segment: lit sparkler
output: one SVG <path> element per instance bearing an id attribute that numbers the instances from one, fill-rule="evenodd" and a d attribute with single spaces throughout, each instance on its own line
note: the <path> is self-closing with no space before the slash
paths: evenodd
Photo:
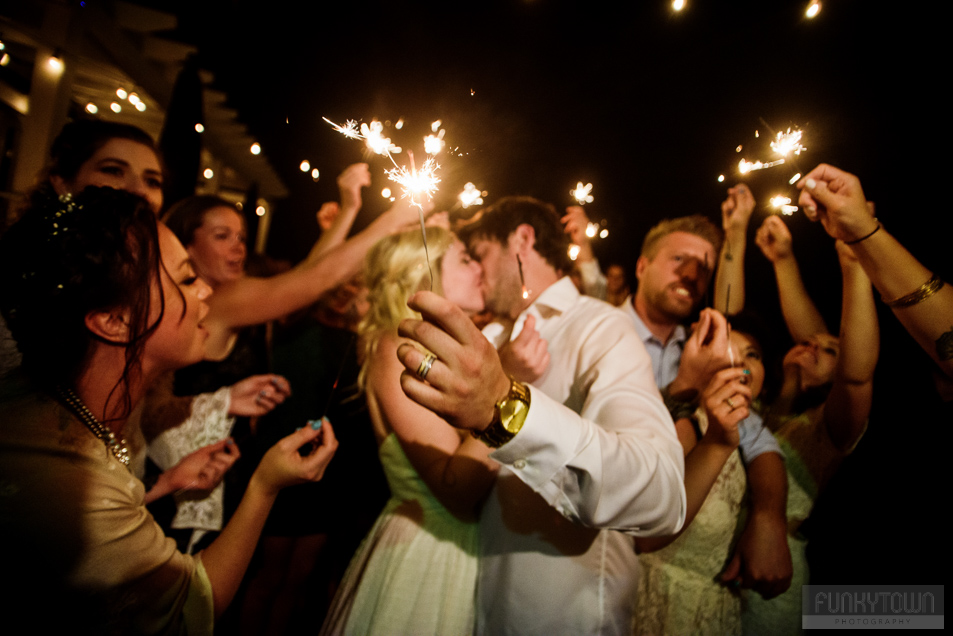
<path id="1" fill-rule="evenodd" d="M 344 125 L 339 125 L 324 117 L 323 119 L 332 126 L 334 130 L 341 133 L 346 137 L 353 139 L 362 139 L 358 129 L 358 123 L 354 120 L 347 120 Z"/>
<path id="2" fill-rule="evenodd" d="M 393 169 L 385 171 L 389 179 L 401 186 L 404 192 L 404 196 L 410 198 L 412 203 L 421 209 L 422 205 L 420 197 L 426 197 L 427 200 L 431 199 L 440 180 L 435 173 L 439 167 L 434 157 L 430 156 L 419 170 L 415 168 L 412 152 L 408 152 L 412 166 L 409 170 L 404 166 L 397 166 Z"/>
<path id="3" fill-rule="evenodd" d="M 429 155 L 435 155 L 442 151 L 445 145 L 443 138 L 445 133 L 445 129 L 440 129 L 436 135 L 427 135 L 424 139 L 424 144 L 425 152 Z"/>
<path id="4" fill-rule="evenodd" d="M 582 182 L 578 182 L 576 188 L 570 191 L 571 196 L 576 200 L 579 205 L 585 205 L 586 203 L 590 203 L 594 200 L 591 194 L 592 188 L 593 187 L 591 183 L 587 184 L 584 186 Z"/>
<path id="5" fill-rule="evenodd" d="M 324 118 L 335 130 L 352 139 L 363 139 L 370 150 L 387 157 L 395 168 L 385 171 L 389 179 L 402 187 L 404 197 L 410 199 L 411 204 L 418 208 L 422 236 L 428 268 L 431 272 L 431 287 L 433 279 L 432 268 L 430 261 L 423 208 L 423 199 L 431 200 L 440 180 L 435 174 L 439 167 L 433 155 L 440 149 L 425 148 L 429 156 L 419 170 L 415 166 L 413 153 L 409 151 L 410 168 L 398 165 L 394 159 L 393 155 L 401 152 L 401 148 L 393 144 L 390 139 L 383 136 L 383 124 L 375 119 L 368 124 L 361 124 L 358 133 L 356 121 L 350 120 L 342 127 L 328 119 Z M 439 120 L 432 123 L 432 132 L 437 133 L 441 123 Z M 440 130 L 437 138 L 442 149 L 442 139 L 444 131 Z"/>
<path id="6" fill-rule="evenodd" d="M 748 172 L 765 169 L 785 163 L 784 159 L 765 163 L 760 161 L 752 162 L 742 159 L 739 163 L 739 172 L 742 174 L 747 174 Z"/>
<path id="7" fill-rule="evenodd" d="M 791 215 L 798 210 L 797 206 L 791 204 L 791 198 L 782 195 L 778 195 L 770 199 L 771 204 L 774 208 L 779 209 L 782 214 L 787 215 Z"/>
<path id="8" fill-rule="evenodd" d="M 781 157 L 786 157 L 792 153 L 798 155 L 806 149 L 800 142 L 802 135 L 800 129 L 792 131 L 789 127 L 786 133 L 779 132 L 776 136 L 776 140 L 770 143 L 771 149 Z"/>
<path id="9" fill-rule="evenodd" d="M 472 205 L 483 205 L 483 196 L 486 196 L 486 192 L 483 192 L 477 188 L 472 182 L 466 183 L 462 192 L 458 195 L 458 199 L 463 208 L 467 208 Z"/>
<path id="10" fill-rule="evenodd" d="M 765 169 L 784 164 L 789 160 L 793 161 L 797 168 L 797 164 L 792 155 L 797 156 L 806 149 L 801 143 L 803 134 L 801 130 L 788 128 L 786 132 L 774 133 L 762 118 L 763 123 L 776 138 L 769 144 L 771 149 L 777 156 L 777 160 L 764 162 L 759 160 L 751 162 L 743 158 L 738 165 L 739 172 L 743 175 L 753 171 Z M 736 152 L 741 152 L 742 146 L 736 146 Z M 755 138 L 760 137 L 759 131 L 755 130 Z"/>

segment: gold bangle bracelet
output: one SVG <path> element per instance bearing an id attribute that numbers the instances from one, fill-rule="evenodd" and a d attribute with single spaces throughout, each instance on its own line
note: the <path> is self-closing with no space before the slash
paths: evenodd
<path id="1" fill-rule="evenodd" d="M 938 275 L 934 274 L 928 281 L 923 284 L 916 290 L 906 295 L 890 301 L 883 299 L 886 305 L 892 308 L 906 308 L 917 304 L 929 297 L 933 295 L 943 287 L 945 283 Z"/>

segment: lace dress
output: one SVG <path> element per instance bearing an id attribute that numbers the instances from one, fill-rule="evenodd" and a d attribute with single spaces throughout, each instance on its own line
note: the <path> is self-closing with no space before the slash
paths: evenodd
<path id="1" fill-rule="evenodd" d="M 663 549 L 640 555 L 639 560 L 643 572 L 638 591 L 633 633 L 647 636 L 702 635 L 723 636 L 741 633 L 741 601 L 739 596 L 717 581 L 727 562 L 738 527 L 747 484 L 745 469 L 737 449 L 729 457 L 695 518 L 684 533 Z M 708 423 L 700 417 L 703 433 Z"/>
<path id="2" fill-rule="evenodd" d="M 473 630 L 475 585 L 477 573 L 478 524 L 459 521 L 438 502 L 411 465 L 396 437 L 391 433 L 382 442 L 379 453 L 392 495 L 377 521 L 352 560 L 322 628 L 321 634 L 394 634 L 437 635 L 471 634 Z"/>

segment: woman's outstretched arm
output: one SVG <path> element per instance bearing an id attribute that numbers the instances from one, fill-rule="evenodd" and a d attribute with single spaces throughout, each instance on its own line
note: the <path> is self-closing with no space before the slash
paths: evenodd
<path id="1" fill-rule="evenodd" d="M 873 377 L 879 354 L 879 328 L 871 283 L 850 248 L 838 240 L 837 247 L 843 278 L 843 293 L 840 335 L 840 349 L 834 373 L 833 387 L 823 409 L 823 420 L 832 441 L 842 451 L 850 450 L 862 434 L 870 412 L 873 388 Z"/>
<path id="2" fill-rule="evenodd" d="M 808 294 L 801 277 L 798 265 L 793 253 L 791 235 L 787 227 L 781 219 L 776 216 L 768 216 L 756 234 L 756 242 L 764 255 L 774 266 L 782 312 L 791 337 L 796 342 L 801 342 L 817 334 L 825 334 L 829 332 L 819 312 Z"/>
<path id="3" fill-rule="evenodd" d="M 900 322 L 949 377 L 953 378 L 953 287 L 947 285 L 923 265 L 886 230 L 872 214 L 872 208 L 867 203 L 859 180 L 856 176 L 822 163 L 797 184 L 802 190 L 799 202 L 811 220 L 819 220 L 830 235 L 849 244 L 865 272 Z"/>
<path id="4" fill-rule="evenodd" d="M 210 309 L 206 324 L 230 330 L 274 320 L 305 307 L 317 300 L 323 293 L 348 280 L 357 273 L 368 250 L 380 239 L 397 231 L 417 219 L 417 209 L 403 199 L 358 234 L 315 259 L 308 259 L 289 271 L 270 278 L 246 277 L 219 287 L 208 301 Z"/>

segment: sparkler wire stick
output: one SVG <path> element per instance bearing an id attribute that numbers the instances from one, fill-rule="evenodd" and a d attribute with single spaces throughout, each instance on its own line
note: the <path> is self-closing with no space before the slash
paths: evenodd
<path id="1" fill-rule="evenodd" d="M 348 359 L 351 349 L 354 345 L 358 335 L 352 331 L 340 363 L 338 369 L 335 379 L 322 412 L 322 418 L 327 416 L 328 411 L 332 403 L 333 398 L 337 390 L 343 371 Z"/>
<path id="2" fill-rule="evenodd" d="M 427 241 L 425 221 L 421 204 L 417 203 L 421 231 L 430 280 L 430 291 L 433 291 L 433 280 L 434 278 L 429 253 L 429 249 Z M 411 166 L 411 173 L 413 177 L 416 181 L 416 169 L 414 159 L 413 151 L 408 150 Z"/>
<path id="3" fill-rule="evenodd" d="M 373 146 L 372 150 L 387 157 L 395 167 L 391 170 L 384 170 L 388 178 L 401 186 L 404 192 L 404 196 L 409 198 L 412 204 L 418 207 L 421 230 L 430 279 L 430 291 L 433 289 L 433 275 L 426 235 L 426 228 L 422 205 L 414 196 L 421 193 L 430 198 L 436 189 L 436 185 L 439 181 L 434 174 L 439 167 L 431 155 L 423 165 L 421 175 L 417 172 L 412 151 L 408 150 L 411 166 L 409 173 L 406 168 L 398 165 L 391 153 L 401 151 L 382 136 L 382 124 L 361 124 L 360 132 L 356 120 L 348 120 L 343 127 L 324 117 L 323 119 L 337 131 L 349 138 L 367 140 L 372 137 L 379 142 Z M 439 128 L 439 122 L 434 122 L 433 128 Z M 438 137 L 442 142 L 442 134 Z"/>

